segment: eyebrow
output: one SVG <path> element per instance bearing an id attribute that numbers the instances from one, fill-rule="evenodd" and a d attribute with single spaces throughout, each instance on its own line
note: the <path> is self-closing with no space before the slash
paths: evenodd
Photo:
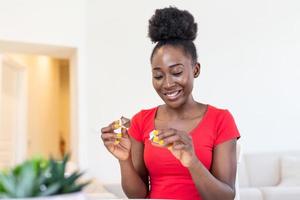
<path id="1" fill-rule="evenodd" d="M 175 67 L 179 65 L 185 66 L 181 63 L 177 63 L 173 64 L 167 67 L 171 68 Z M 154 67 L 153 70 L 157 70 L 161 68 L 160 67 Z"/>

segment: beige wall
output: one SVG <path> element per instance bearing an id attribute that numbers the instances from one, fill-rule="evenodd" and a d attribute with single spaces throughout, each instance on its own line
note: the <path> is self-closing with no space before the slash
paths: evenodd
<path id="1" fill-rule="evenodd" d="M 36 155 L 60 157 L 60 150 L 59 145 L 61 136 L 66 140 L 66 151 L 69 147 L 69 104 L 69 77 L 65 78 L 64 76 L 69 76 L 68 62 L 44 56 L 34 56 L 14 55 L 10 55 L 10 57 L 27 67 L 28 81 L 28 150 L 27 155 L 30 156 Z"/>
<path id="2" fill-rule="evenodd" d="M 58 67 L 59 71 L 59 82 L 60 86 L 59 91 L 59 126 L 62 136 L 65 140 L 65 150 L 68 151 L 70 150 L 70 123 L 71 125 L 70 118 L 70 79 L 69 62 L 66 60 L 57 60 Z"/>

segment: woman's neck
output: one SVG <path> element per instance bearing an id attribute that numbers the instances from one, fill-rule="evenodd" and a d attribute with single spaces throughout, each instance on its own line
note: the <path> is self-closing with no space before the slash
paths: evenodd
<path id="1" fill-rule="evenodd" d="M 191 96 L 188 101 L 181 106 L 177 108 L 173 108 L 165 104 L 163 107 L 161 115 L 164 119 L 168 120 L 187 119 L 193 119 L 197 117 L 200 117 L 203 113 L 203 109 L 204 105 L 195 101 L 192 96 Z"/>

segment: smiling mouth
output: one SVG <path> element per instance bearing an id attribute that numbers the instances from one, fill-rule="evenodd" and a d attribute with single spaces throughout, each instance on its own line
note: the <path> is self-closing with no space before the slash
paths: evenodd
<path id="1" fill-rule="evenodd" d="M 172 101 L 176 100 L 179 96 L 182 90 L 176 90 L 178 91 L 168 92 L 163 94 L 167 97 L 167 99 Z"/>

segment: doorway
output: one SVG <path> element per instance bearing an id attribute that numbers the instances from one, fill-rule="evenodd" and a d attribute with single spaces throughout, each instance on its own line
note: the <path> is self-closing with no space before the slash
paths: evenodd
<path id="1" fill-rule="evenodd" d="M 24 138 L 26 128 L 26 124 L 25 120 L 26 116 L 26 98 L 27 100 L 26 91 L 26 68 L 5 56 L 1 55 L 0 56 L 0 114 L 0 168 L 6 167 L 10 166 L 19 161 L 21 157 L 24 157 L 24 149 L 21 149 L 22 147 L 19 142 Z"/>
<path id="2" fill-rule="evenodd" d="M 2 44 L 0 51 L 0 107 L 1 111 L 0 116 L 0 168 L 14 165 L 28 158 L 36 156 L 61 158 L 66 153 L 72 153 L 71 161 L 77 162 L 77 128 L 75 123 L 77 110 L 74 104 L 76 100 L 74 83 L 76 79 L 74 77 L 75 59 L 76 57 L 74 49 L 62 47 L 63 48 L 42 45 L 18 44 L 14 43 L 7 52 Z M 15 48 L 15 51 L 10 51 L 12 46 L 19 47 L 23 48 Z M 53 51 L 53 47 L 55 49 L 60 51 Z M 62 52 L 58 56 L 57 52 Z M 28 47 L 24 49 L 24 45 Z"/>

